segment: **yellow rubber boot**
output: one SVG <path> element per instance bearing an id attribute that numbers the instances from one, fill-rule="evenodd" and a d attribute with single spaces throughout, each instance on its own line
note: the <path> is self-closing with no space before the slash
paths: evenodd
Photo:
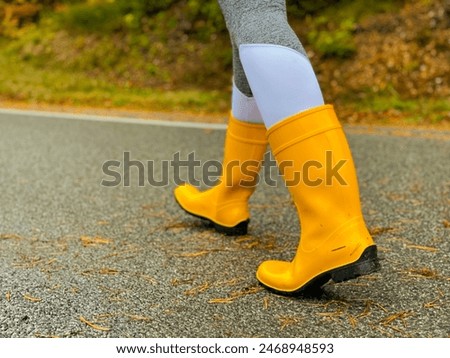
<path id="1" fill-rule="evenodd" d="M 246 235 L 249 220 L 248 200 L 255 189 L 259 171 L 267 147 L 266 130 L 264 124 L 256 124 L 239 121 L 231 115 L 229 121 L 225 140 L 224 155 L 222 166 L 222 173 L 219 184 L 208 190 L 201 192 L 196 188 L 188 184 L 177 187 L 174 192 L 175 198 L 179 205 L 190 214 L 209 221 L 217 231 L 229 235 Z"/>
<path id="2" fill-rule="evenodd" d="M 367 229 L 361 212 L 359 192 L 355 168 L 346 138 L 332 106 L 324 105 L 283 120 L 267 130 L 268 140 L 279 167 L 295 203 L 301 223 L 301 237 L 295 257 L 292 262 L 278 261 L 267 261 L 262 263 L 257 270 L 257 278 L 265 287 L 282 294 L 296 294 L 313 287 L 321 286 L 330 279 L 336 282 L 344 281 L 379 270 L 376 247 Z"/>

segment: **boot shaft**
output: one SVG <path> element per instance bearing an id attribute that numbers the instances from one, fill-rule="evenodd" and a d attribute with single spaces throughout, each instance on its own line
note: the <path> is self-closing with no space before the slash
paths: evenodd
<path id="1" fill-rule="evenodd" d="M 224 185 L 231 191 L 239 191 L 242 189 L 248 189 L 252 192 L 255 188 L 262 162 L 262 159 L 267 148 L 266 129 L 264 125 L 244 122 L 236 119 L 231 115 L 229 121 L 225 140 L 221 182 L 220 185 Z"/>
<path id="2" fill-rule="evenodd" d="M 268 132 L 268 139 L 287 186 L 294 199 L 301 223 L 302 236 L 311 238 L 301 244 L 307 250 L 326 240 L 332 234 L 345 229 L 346 224 L 357 222 L 366 237 L 366 231 L 361 212 L 358 182 L 352 156 L 345 135 L 332 106 L 327 105 L 318 107 L 289 118 L 270 128 Z"/>

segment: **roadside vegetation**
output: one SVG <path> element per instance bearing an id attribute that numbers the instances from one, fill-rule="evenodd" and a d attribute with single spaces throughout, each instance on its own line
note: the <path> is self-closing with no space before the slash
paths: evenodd
<path id="1" fill-rule="evenodd" d="M 55 105 L 82 108 L 100 108 L 114 110 L 161 111 L 220 114 L 228 112 L 232 61 L 228 35 L 216 0 L 154 0 L 12 1 L 0 0 L 0 104 Z M 450 31 L 448 2 L 444 0 L 330 0 L 298 1 L 288 0 L 290 22 L 302 40 L 309 54 L 328 102 L 335 104 L 344 121 L 370 123 L 402 123 L 428 125 L 444 125 L 450 122 L 449 85 L 449 45 Z"/>

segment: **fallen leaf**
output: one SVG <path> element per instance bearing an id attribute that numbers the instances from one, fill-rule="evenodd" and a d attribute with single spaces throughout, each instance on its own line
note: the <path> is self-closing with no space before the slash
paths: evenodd
<path id="1" fill-rule="evenodd" d="M 439 298 L 438 298 L 434 300 L 426 303 L 424 303 L 423 307 L 426 308 L 435 308 L 439 307 L 438 301 L 439 303 Z"/>
<path id="2" fill-rule="evenodd" d="M 379 235 L 385 233 L 385 232 L 389 232 L 394 230 L 394 228 L 390 227 L 375 227 L 370 229 L 369 228 L 369 233 L 373 236 Z"/>
<path id="3" fill-rule="evenodd" d="M 438 275 L 436 271 L 428 268 L 420 268 L 418 269 L 411 269 L 407 271 L 410 275 L 417 277 L 420 276 L 428 278 L 436 278 Z"/>
<path id="4" fill-rule="evenodd" d="M 136 321 L 149 321 L 152 319 L 150 318 L 145 316 L 135 315 L 131 315 L 127 314 L 125 315 L 131 319 L 131 320 Z"/>
<path id="5" fill-rule="evenodd" d="M 180 280 L 176 278 L 175 278 L 171 280 L 171 285 L 176 287 L 182 285 L 190 284 L 194 281 L 191 279 Z"/>
<path id="6" fill-rule="evenodd" d="M 210 288 L 210 284 L 207 282 L 205 282 L 205 283 L 201 285 L 185 291 L 184 293 L 185 295 L 190 296 L 198 294 L 204 292 L 208 289 Z"/>
<path id="7" fill-rule="evenodd" d="M 236 299 L 234 298 L 215 298 L 217 299 L 212 299 L 208 301 L 211 304 L 226 304 L 231 303 Z"/>
<path id="8" fill-rule="evenodd" d="M 385 318 L 380 322 L 383 326 L 387 326 L 391 325 L 394 321 L 399 320 L 401 320 L 404 325 L 404 320 L 412 315 L 413 315 L 413 313 L 409 311 L 403 311 L 391 315 Z"/>
<path id="9" fill-rule="evenodd" d="M 110 328 L 106 327 L 103 327 L 95 324 L 89 321 L 82 316 L 80 316 L 79 319 L 82 323 L 84 323 L 95 330 L 102 331 L 110 331 Z"/>
<path id="10" fill-rule="evenodd" d="M 0 236 L 0 240 L 12 240 L 10 239 L 20 240 L 23 238 L 19 236 L 14 234 L 1 234 Z"/>
<path id="11" fill-rule="evenodd" d="M 280 329 L 281 331 L 285 329 L 287 327 L 299 323 L 300 319 L 293 317 L 281 316 L 283 317 L 279 317 L 279 321 L 281 326 Z"/>
<path id="12" fill-rule="evenodd" d="M 356 328 L 357 324 L 358 324 L 358 320 L 353 316 L 350 314 L 348 314 L 348 320 L 350 324 L 353 328 Z"/>
<path id="13" fill-rule="evenodd" d="M 153 277 L 146 275 L 142 275 L 141 278 L 147 282 L 152 285 L 156 285 L 157 283 L 156 279 L 153 278 Z"/>
<path id="14" fill-rule="evenodd" d="M 251 287 L 243 288 L 245 289 L 239 291 L 235 291 L 230 294 L 230 297 L 224 298 L 219 298 L 210 300 L 209 303 L 231 303 L 237 299 L 248 295 L 255 294 L 264 290 L 264 288 L 257 286 L 253 286 L 255 287 Z"/>
<path id="15" fill-rule="evenodd" d="M 23 294 L 23 297 L 27 300 L 33 302 L 41 302 L 42 300 L 42 299 L 30 296 L 26 294 Z"/>
<path id="16" fill-rule="evenodd" d="M 99 237 L 98 236 L 94 237 L 86 236 L 82 236 L 80 239 L 84 247 L 94 246 L 101 245 L 106 245 L 112 243 L 112 240 L 110 239 Z"/>
<path id="17" fill-rule="evenodd" d="M 264 309 L 267 310 L 269 307 L 269 299 L 266 295 L 266 297 L 264 297 L 263 302 Z"/>
<path id="18" fill-rule="evenodd" d="M 406 245 L 407 248 L 411 248 L 421 250 L 432 252 L 435 252 L 440 251 L 436 248 L 427 246 L 415 245 Z"/>
<path id="19" fill-rule="evenodd" d="M 196 257 L 203 256 L 211 252 L 209 251 L 202 251 L 193 253 L 188 253 L 177 255 L 180 257 Z"/>
<path id="20" fill-rule="evenodd" d="M 99 270 L 99 274 L 104 275 L 115 275 L 119 273 L 119 271 L 114 269 L 104 268 Z"/>
<path id="21" fill-rule="evenodd" d="M 325 317 L 341 317 L 343 313 L 341 310 L 337 310 L 339 311 L 329 312 L 321 312 L 317 313 L 318 316 Z"/>

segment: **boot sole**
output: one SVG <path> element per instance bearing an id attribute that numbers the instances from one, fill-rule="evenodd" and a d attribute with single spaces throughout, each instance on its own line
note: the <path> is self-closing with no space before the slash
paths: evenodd
<path id="1" fill-rule="evenodd" d="M 315 277 L 300 288 L 294 291 L 280 291 L 267 286 L 262 283 L 261 284 L 272 292 L 282 295 L 291 296 L 304 295 L 308 295 L 313 292 L 315 292 L 331 279 L 333 282 L 338 283 L 350 280 L 362 276 L 374 273 L 380 270 L 381 268 L 377 254 L 377 248 L 375 244 L 366 248 L 364 252 L 356 262 L 340 267 L 334 269 L 321 274 Z"/>
<path id="2" fill-rule="evenodd" d="M 223 226 L 215 222 L 210 219 L 204 217 L 190 212 L 181 206 L 179 202 L 175 199 L 180 208 L 188 214 L 195 217 L 207 222 L 209 226 L 214 228 L 216 232 L 229 236 L 240 236 L 247 235 L 248 229 L 248 225 L 250 221 L 249 219 L 243 221 L 232 227 Z"/>

